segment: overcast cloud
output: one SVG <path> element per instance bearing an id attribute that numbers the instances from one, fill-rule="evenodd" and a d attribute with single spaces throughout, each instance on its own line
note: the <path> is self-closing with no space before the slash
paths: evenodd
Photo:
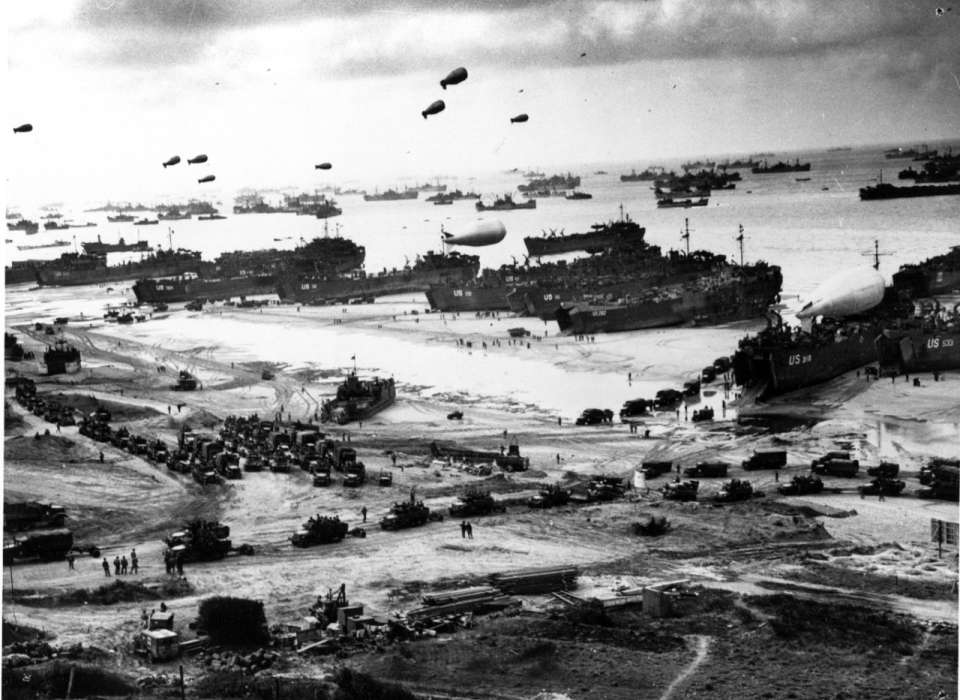
<path id="1" fill-rule="evenodd" d="M 533 0 L 491 3 L 396 0 L 307 2 L 300 0 L 85 0 L 75 8 L 75 24 L 105 40 L 86 56 L 87 60 L 123 63 L 193 62 L 233 32 L 292 24 L 307 35 L 316 32 L 322 41 L 315 48 L 329 57 L 328 68 L 334 75 L 376 71 L 394 74 L 436 57 L 512 65 L 573 65 L 581 62 L 611 64 L 648 59 L 716 57 L 756 57 L 818 53 L 921 40 L 929 65 L 956 60 L 957 15 L 936 15 L 937 2 L 890 0 L 786 0 L 654 0 L 635 2 L 568 0 Z"/>

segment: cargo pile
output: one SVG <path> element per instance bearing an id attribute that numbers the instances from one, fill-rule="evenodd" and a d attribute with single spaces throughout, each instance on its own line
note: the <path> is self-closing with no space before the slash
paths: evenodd
<path id="1" fill-rule="evenodd" d="M 544 567 L 523 569 L 509 572 L 492 574 L 488 578 L 490 585 L 506 594 L 512 595 L 549 593 L 555 591 L 571 590 L 575 588 L 579 570 L 575 567 Z"/>
<path id="2" fill-rule="evenodd" d="M 465 613 L 479 614 L 519 606 L 520 602 L 511 596 L 505 595 L 496 587 L 488 586 L 475 587 L 430 593 L 422 595 L 423 607 L 407 611 L 405 616 L 410 620 L 421 620 Z"/>

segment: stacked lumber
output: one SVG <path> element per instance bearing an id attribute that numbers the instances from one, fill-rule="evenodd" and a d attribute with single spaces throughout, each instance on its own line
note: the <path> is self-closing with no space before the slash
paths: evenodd
<path id="1" fill-rule="evenodd" d="M 519 605 L 519 601 L 509 596 L 502 594 L 499 589 L 488 586 L 475 587 L 428 593 L 422 596 L 424 607 L 407 611 L 406 615 L 407 619 L 416 620 L 468 613 L 477 613 L 502 609 Z"/>
<path id="2" fill-rule="evenodd" d="M 570 590 L 576 587 L 576 580 L 579 573 L 577 567 L 546 567 L 517 570 L 511 572 L 492 574 L 489 578 L 490 584 L 506 594 L 532 594 L 549 593 L 555 591 Z"/>

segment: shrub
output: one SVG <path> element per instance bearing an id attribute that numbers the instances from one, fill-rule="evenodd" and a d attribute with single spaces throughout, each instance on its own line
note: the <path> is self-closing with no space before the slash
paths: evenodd
<path id="1" fill-rule="evenodd" d="M 218 596 L 202 600 L 198 610 L 198 628 L 207 633 L 215 644 L 230 645 L 256 645 L 265 643 L 269 640 L 263 602 L 240 598 Z"/>

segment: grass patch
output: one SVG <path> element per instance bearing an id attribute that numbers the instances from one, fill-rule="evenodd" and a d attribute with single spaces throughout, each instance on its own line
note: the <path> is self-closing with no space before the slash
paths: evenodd
<path id="1" fill-rule="evenodd" d="M 139 583 L 129 583 L 119 579 L 95 589 L 78 589 L 64 593 L 50 594 L 43 594 L 37 591 L 26 591 L 18 593 L 17 602 L 24 605 L 39 607 L 68 607 L 92 604 L 97 605 L 111 605 L 122 602 L 140 602 L 172 599 L 192 594 L 194 590 L 192 585 L 185 579 L 163 580 L 158 586 L 149 586 Z"/>
<path id="2" fill-rule="evenodd" d="M 770 627 L 780 639 L 822 646 L 830 646 L 848 651 L 871 652 L 881 649 L 892 650 L 901 655 L 912 653 L 912 648 L 920 640 L 920 632 L 917 626 L 906 617 L 885 611 L 836 602 L 828 604 L 783 594 L 776 594 L 769 596 L 748 596 L 744 599 L 751 605 L 771 615 Z"/>

